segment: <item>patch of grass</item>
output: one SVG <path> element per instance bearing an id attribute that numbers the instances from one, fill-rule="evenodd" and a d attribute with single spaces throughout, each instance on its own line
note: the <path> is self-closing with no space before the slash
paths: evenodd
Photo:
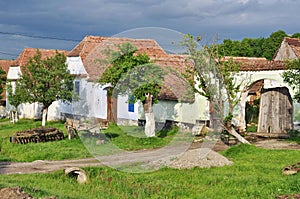
<path id="1" fill-rule="evenodd" d="M 129 126 L 121 127 L 121 128 L 116 125 L 110 125 L 108 129 L 104 131 L 104 133 L 110 140 L 113 144 L 122 149 L 127 150 L 132 150 L 151 149 L 163 147 L 171 142 L 176 134 L 181 132 L 176 128 L 172 129 L 171 130 L 167 132 L 161 131 L 157 133 L 157 136 L 148 138 L 145 135 L 144 130 L 139 127 L 135 126 Z M 164 134 L 164 136 L 160 135 Z"/>
<path id="2" fill-rule="evenodd" d="M 171 142 L 176 134 L 181 132 L 176 128 L 174 128 L 169 131 L 160 131 L 156 137 L 149 138 L 145 137 L 144 129 L 134 126 L 125 126 L 121 128 L 114 124 L 110 125 L 108 129 L 103 131 L 103 134 L 96 134 L 94 135 L 89 132 L 85 132 L 83 131 L 79 132 L 80 138 L 70 140 L 66 139 L 54 142 L 34 143 L 22 144 L 10 143 L 9 138 L 18 131 L 26 130 L 38 127 L 41 125 L 41 121 L 27 120 L 21 120 L 17 123 L 13 124 L 6 120 L 0 120 L 0 161 L 22 161 L 29 162 L 37 160 L 53 160 L 74 159 L 90 157 L 93 155 L 101 155 L 110 154 L 118 151 L 121 149 L 129 151 L 144 149 L 148 149 L 159 148 L 164 146 Z M 67 137 L 67 133 L 63 122 L 48 122 L 47 125 L 60 129 Z M 99 144 L 99 140 L 105 140 L 107 142 Z"/>
<path id="3" fill-rule="evenodd" d="M 255 123 L 248 125 L 247 124 L 246 131 L 247 132 L 257 132 L 258 127 L 257 124 L 253 124 Z"/>
<path id="4" fill-rule="evenodd" d="M 300 192 L 300 181 L 299 174 L 292 176 L 285 176 L 281 174 L 281 169 L 285 166 L 292 164 L 299 161 L 300 151 L 294 150 L 269 150 L 257 148 L 249 145 L 239 145 L 230 148 L 222 153 L 235 163 L 233 165 L 218 168 L 202 169 L 196 168 L 189 170 L 179 170 L 166 168 L 150 173 L 143 173 L 135 174 L 122 172 L 106 167 L 95 168 L 91 167 L 85 168 L 89 178 L 87 184 L 78 184 L 75 179 L 65 176 L 63 172 L 59 171 L 49 174 L 17 175 L 0 175 L 0 187 L 16 186 L 20 186 L 37 198 L 49 196 L 56 196 L 59 198 L 70 198 L 75 199 L 88 198 L 163 198 L 228 198 L 276 198 L 276 196 L 283 194 L 294 194 Z"/>
<path id="5" fill-rule="evenodd" d="M 295 142 L 299 144 L 300 144 L 300 132 L 296 130 L 292 130 L 290 131 L 289 132 L 290 138 L 288 140 Z"/>
<path id="6" fill-rule="evenodd" d="M 31 143 L 25 144 L 21 144 L 11 143 L 9 138 L 15 133 L 19 131 L 35 128 L 41 126 L 41 122 L 32 120 L 21 120 L 17 123 L 13 124 L 9 122 L 3 121 L 0 122 L 0 145 L 1 149 L 0 154 L 0 161 L 23 161 L 48 160 L 76 159 L 79 158 L 91 157 L 91 156 L 82 143 L 80 139 L 74 139 L 70 140 L 66 139 L 58 141 L 52 142 Z M 47 126 L 55 127 L 59 129 L 66 135 L 67 133 L 64 126 L 64 123 L 60 122 L 48 122 Z"/>

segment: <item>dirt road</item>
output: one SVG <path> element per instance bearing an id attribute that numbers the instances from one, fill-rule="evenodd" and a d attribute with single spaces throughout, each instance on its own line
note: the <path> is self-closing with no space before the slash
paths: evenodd
<path id="1" fill-rule="evenodd" d="M 15 174 L 38 173 L 45 173 L 64 169 L 70 167 L 102 166 L 103 165 L 114 167 L 118 167 L 121 165 L 140 163 L 158 162 L 169 160 L 179 159 L 181 155 L 185 157 L 184 164 L 187 164 L 186 157 L 190 158 L 191 162 L 198 158 L 197 164 L 201 165 L 205 163 L 205 167 L 216 162 L 224 161 L 223 156 L 219 155 L 215 151 L 225 150 L 228 146 L 221 143 L 214 143 L 214 145 L 209 146 L 209 144 L 203 145 L 199 144 L 174 146 L 169 146 L 155 150 L 145 150 L 134 152 L 123 152 L 118 154 L 93 158 L 73 160 L 54 161 L 40 160 L 32 162 L 20 162 L 16 163 L 10 162 L 0 162 L 0 174 Z M 300 145 L 296 143 L 291 143 L 280 140 L 264 140 L 254 143 L 256 146 L 269 149 L 285 149 L 300 150 Z M 206 161 L 212 157 L 211 161 Z M 195 150 L 199 150 L 196 153 Z"/>

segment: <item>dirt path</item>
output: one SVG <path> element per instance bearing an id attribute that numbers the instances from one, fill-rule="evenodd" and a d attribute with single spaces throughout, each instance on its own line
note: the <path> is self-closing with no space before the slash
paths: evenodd
<path id="1" fill-rule="evenodd" d="M 121 165 L 125 165 L 137 163 L 142 163 L 146 164 L 150 163 L 161 164 L 162 162 L 166 163 L 170 163 L 170 160 L 176 160 L 176 168 L 182 168 L 183 165 L 190 166 L 208 167 L 213 166 L 221 166 L 227 164 L 231 164 L 226 159 L 215 151 L 221 151 L 226 149 L 229 147 L 221 142 L 217 142 L 210 145 L 207 143 L 204 145 L 200 143 L 195 143 L 191 145 L 183 145 L 169 146 L 155 150 L 145 150 L 134 152 L 123 152 L 118 154 L 93 158 L 73 160 L 54 161 L 40 160 L 25 163 L 21 162 L 16 163 L 10 162 L 0 162 L 0 174 L 16 174 L 39 173 L 46 173 L 71 167 L 103 166 L 104 165 L 114 167 L 118 167 Z M 300 150 L 300 145 L 295 143 L 291 143 L 280 140 L 264 140 L 254 143 L 255 146 L 270 149 L 287 149 Z"/>
<path id="2" fill-rule="evenodd" d="M 178 145 L 169 146 L 154 150 L 143 150 L 135 152 L 124 152 L 117 154 L 105 156 L 101 156 L 96 158 L 91 158 L 74 160 L 52 161 L 43 160 L 39 160 L 32 162 L 0 162 L 0 174 L 15 174 L 38 173 L 45 173 L 63 169 L 70 167 L 76 167 L 99 166 L 104 165 L 112 167 L 119 167 L 123 165 L 127 165 L 131 164 L 138 163 L 146 165 L 149 163 L 153 166 L 152 162 L 159 163 L 158 166 L 162 166 L 161 162 L 169 163 L 171 159 L 172 160 L 178 159 L 179 157 L 188 154 L 188 158 L 192 154 L 193 154 L 202 160 L 206 157 L 209 156 L 213 157 L 213 159 L 220 159 L 217 154 L 219 154 L 208 148 L 198 148 L 190 146 L 190 144 L 182 144 Z M 203 166 L 207 167 L 214 163 L 213 161 L 207 163 Z M 210 147 L 207 143 L 204 147 Z M 190 159 L 195 159 L 195 157 L 190 157 Z M 196 153 L 195 150 L 199 150 Z M 222 164 L 219 161 L 218 164 Z M 185 162 L 186 165 L 186 159 Z"/>
<path id="3" fill-rule="evenodd" d="M 296 150 L 300 150 L 300 145 L 296 143 L 292 142 L 288 142 L 284 140 L 280 139 L 266 139 L 253 143 L 253 144 L 258 147 L 268 149 L 275 149 L 273 150 L 280 149 L 285 149 Z"/>

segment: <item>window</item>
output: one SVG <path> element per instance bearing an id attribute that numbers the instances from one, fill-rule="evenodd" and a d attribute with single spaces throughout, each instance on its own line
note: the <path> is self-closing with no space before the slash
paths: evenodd
<path id="1" fill-rule="evenodd" d="M 76 81 L 74 82 L 75 86 L 74 84 L 75 94 L 76 92 L 79 96 L 80 88 L 80 81 Z"/>
<path id="2" fill-rule="evenodd" d="M 134 112 L 134 103 L 132 101 L 134 100 L 134 96 L 131 96 L 131 97 L 128 103 L 128 112 Z"/>

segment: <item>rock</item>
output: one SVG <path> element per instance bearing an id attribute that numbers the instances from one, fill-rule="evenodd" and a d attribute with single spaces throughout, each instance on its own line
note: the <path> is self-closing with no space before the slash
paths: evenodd
<path id="1" fill-rule="evenodd" d="M 285 166 L 282 170 L 282 173 L 285 175 L 292 175 L 297 174 L 300 170 L 300 162 L 297 163 L 286 167 Z"/>
<path id="2" fill-rule="evenodd" d="M 105 144 L 106 141 L 104 140 L 97 140 L 96 142 L 96 146 L 97 145 Z"/>

